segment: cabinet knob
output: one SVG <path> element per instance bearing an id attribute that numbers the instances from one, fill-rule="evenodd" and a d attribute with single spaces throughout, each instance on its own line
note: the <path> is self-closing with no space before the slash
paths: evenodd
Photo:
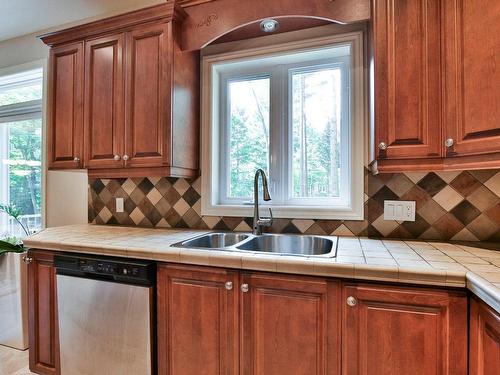
<path id="1" fill-rule="evenodd" d="M 452 138 L 448 138 L 447 140 L 446 138 L 445 145 L 445 146 L 449 148 L 453 146 L 454 144 L 454 140 Z"/>
<path id="2" fill-rule="evenodd" d="M 357 303 L 357 301 L 355 297 L 351 296 L 349 296 L 346 301 L 347 305 L 352 307 L 356 305 Z"/>
<path id="3" fill-rule="evenodd" d="M 225 283 L 225 289 L 228 290 L 232 290 L 233 288 L 233 282 L 228 281 L 228 282 Z"/>
<path id="4" fill-rule="evenodd" d="M 129 156 L 125 154 L 124 156 L 123 154 L 123 160 L 125 161 L 129 160 Z"/>
<path id="5" fill-rule="evenodd" d="M 33 258 L 31 257 L 23 256 L 22 260 L 27 264 L 29 264 L 33 262 Z"/>
<path id="6" fill-rule="evenodd" d="M 381 142 L 380 144 L 379 142 L 378 148 L 381 150 L 386 150 L 387 148 L 387 144 L 385 142 Z"/>
<path id="7" fill-rule="evenodd" d="M 119 161 L 121 159 L 120 155 L 114 155 L 114 159 L 115 161 Z"/>
<path id="8" fill-rule="evenodd" d="M 79 157 L 75 157 L 73 161 L 75 162 L 73 163 L 80 163 L 80 158 Z"/>
<path id="9" fill-rule="evenodd" d="M 249 285 L 245 283 L 246 284 L 242 284 L 240 289 L 242 289 L 240 290 L 244 293 L 247 293 L 249 290 Z"/>

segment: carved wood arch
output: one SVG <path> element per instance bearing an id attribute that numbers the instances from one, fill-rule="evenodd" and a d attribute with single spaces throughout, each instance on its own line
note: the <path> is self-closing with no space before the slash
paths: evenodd
<path id="1" fill-rule="evenodd" d="M 370 0 L 237 0 L 182 0 L 177 1 L 185 10 L 188 15 L 183 23 L 182 50 L 199 50 L 221 36 L 240 27 L 268 17 L 309 17 L 323 19 L 342 24 L 365 21 L 370 19 Z"/>

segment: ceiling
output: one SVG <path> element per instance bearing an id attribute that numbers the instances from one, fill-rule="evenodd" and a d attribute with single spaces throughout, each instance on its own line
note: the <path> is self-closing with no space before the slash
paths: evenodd
<path id="1" fill-rule="evenodd" d="M 0 41 L 28 34 L 44 31 L 56 29 L 63 25 L 71 24 L 75 24 L 82 20 L 94 19 L 113 14 L 116 14 L 166 1 L 167 0 L 0 0 Z"/>

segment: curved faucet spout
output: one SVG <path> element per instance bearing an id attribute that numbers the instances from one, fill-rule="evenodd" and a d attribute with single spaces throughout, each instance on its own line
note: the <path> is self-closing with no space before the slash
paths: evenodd
<path id="1" fill-rule="evenodd" d="M 273 222 L 273 218 L 271 209 L 269 207 L 270 214 L 270 218 L 261 218 L 259 212 L 259 176 L 262 180 L 263 193 L 263 197 L 264 201 L 270 201 L 271 199 L 268 187 L 268 182 L 267 177 L 265 173 L 262 169 L 258 169 L 255 174 L 254 181 L 254 207 L 253 230 L 253 234 L 258 235 L 262 235 L 262 227 L 266 226 L 267 227 L 271 226 Z"/>

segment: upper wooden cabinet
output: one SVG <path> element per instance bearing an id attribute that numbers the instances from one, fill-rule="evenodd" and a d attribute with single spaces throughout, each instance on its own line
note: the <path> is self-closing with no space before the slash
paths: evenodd
<path id="1" fill-rule="evenodd" d="M 426 289 L 381 286 L 362 284 L 346 284 L 343 289 L 342 357 L 343 375 L 351 375 L 424 374 L 429 375 L 467 375 L 467 297 L 465 293 L 441 291 Z"/>
<path id="2" fill-rule="evenodd" d="M 445 52 L 444 69 L 446 88 L 444 117 L 446 122 L 445 137 L 453 140 L 453 145 L 447 148 L 447 156 L 456 157 L 471 155 L 492 154 L 492 156 L 480 159 L 487 165 L 500 167 L 500 2 L 496 0 L 475 0 L 461 1 L 443 1 L 444 6 Z"/>
<path id="3" fill-rule="evenodd" d="M 49 168 L 67 169 L 82 168 L 84 159 L 83 148 L 83 116 L 84 60 L 83 42 L 77 42 L 51 48 L 48 84 L 48 108 L 47 115 L 49 124 L 48 129 L 48 164 Z"/>
<path id="4" fill-rule="evenodd" d="M 87 41 L 85 45 L 85 64 L 86 68 L 85 79 L 85 142 L 86 165 L 89 169 L 98 168 L 110 168 L 122 166 L 121 161 L 123 153 L 124 116 L 125 104 L 124 100 L 125 76 L 124 61 L 125 39 L 124 34 L 118 34 Z"/>
<path id="5" fill-rule="evenodd" d="M 183 52 L 180 47 L 180 26 L 186 14 L 173 1 L 43 36 L 42 40 L 51 46 L 51 62 L 49 100 L 49 138 L 52 150 L 50 168 L 89 168 L 89 176 L 100 177 L 159 176 L 194 177 L 198 171 L 199 87 L 199 52 Z M 77 115 L 69 115 L 78 110 Z"/>
<path id="6" fill-rule="evenodd" d="M 500 70 L 496 62 L 500 60 L 500 2 L 493 0 L 444 1 L 434 0 L 373 0 L 373 30 L 372 34 L 375 71 L 374 75 L 375 151 L 379 171 L 390 171 L 491 168 L 500 167 L 500 106 Z"/>
<path id="7" fill-rule="evenodd" d="M 500 374 L 500 318 L 499 314 L 482 302 L 471 297 L 470 310 L 470 316 L 469 327 L 470 331 L 469 359 L 470 360 L 469 371 L 469 375 L 496 375 Z"/>
<path id="8" fill-rule="evenodd" d="M 440 140 L 440 130 L 441 119 L 439 115 L 440 103 L 440 67 L 439 0 L 417 1 L 419 0 L 401 1 L 374 0 L 374 34 L 376 78 L 375 84 L 376 122 L 376 142 L 379 147 L 379 156 L 387 158 L 419 158 L 438 157 L 443 154 Z"/>

